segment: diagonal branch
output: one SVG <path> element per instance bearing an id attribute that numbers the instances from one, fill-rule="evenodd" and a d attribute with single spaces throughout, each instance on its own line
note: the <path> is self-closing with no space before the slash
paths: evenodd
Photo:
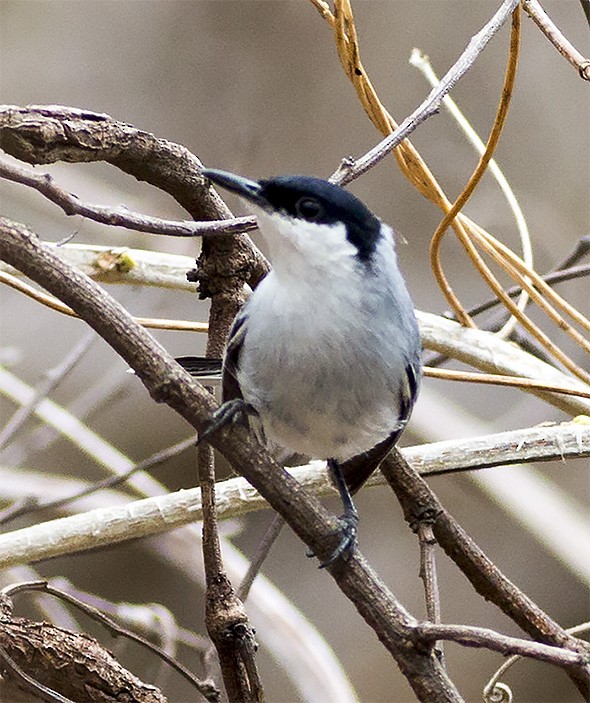
<path id="1" fill-rule="evenodd" d="M 394 449 L 381 465 L 381 470 L 401 504 L 407 522 L 413 524 L 427 516 L 432 520 L 433 531 L 438 543 L 463 572 L 478 593 L 496 605 L 528 634 L 546 644 L 567 648 L 584 655 L 587 662 L 590 651 L 589 644 L 571 636 L 551 618 L 534 602 L 504 575 L 445 509 L 428 485 L 407 462 L 398 450 Z M 588 696 L 590 689 L 589 667 L 585 666 L 569 672 L 573 681 L 583 695 Z"/>
<path id="2" fill-rule="evenodd" d="M 590 60 L 581 54 L 562 33 L 547 14 L 541 5 L 537 0 L 522 0 L 522 6 L 524 10 L 555 47 L 560 54 L 577 70 L 581 78 L 590 82 Z M 583 4 L 584 10 L 588 15 L 588 4 Z"/>
<path id="3" fill-rule="evenodd" d="M 422 123 L 437 112 L 444 96 L 454 87 L 470 68 L 494 36 L 508 19 L 518 4 L 518 0 L 504 0 L 501 6 L 485 26 L 473 37 L 459 58 L 417 109 L 410 115 L 393 131 L 371 150 L 357 160 L 346 159 L 331 178 L 342 186 L 357 178 L 383 159 L 402 142 Z M 363 68 L 355 67 L 361 73 L 356 73 L 359 81 L 363 80 L 364 74 Z"/>

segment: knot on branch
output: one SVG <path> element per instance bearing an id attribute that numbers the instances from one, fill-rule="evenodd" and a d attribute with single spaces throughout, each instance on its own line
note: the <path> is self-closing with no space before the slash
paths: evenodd
<path id="1" fill-rule="evenodd" d="M 213 243 L 210 238 L 204 237 L 202 251 L 196 262 L 197 266 L 187 273 L 187 279 L 191 282 L 197 282 L 200 299 L 214 298 L 219 295 L 238 297 L 241 305 L 242 299 L 242 291 L 244 283 L 250 280 L 253 270 L 253 262 L 251 253 L 238 238 L 230 236 L 215 236 Z"/>
<path id="2" fill-rule="evenodd" d="M 421 526 L 425 525 L 430 526 L 434 525 L 434 524 L 443 511 L 442 509 L 435 507 L 421 507 L 416 511 L 414 513 L 414 517 L 408 523 L 414 533 L 418 532 Z"/>
<path id="3" fill-rule="evenodd" d="M 239 647 L 243 645 L 249 646 L 252 641 L 255 652 L 258 648 L 258 644 L 254 641 L 255 629 L 250 627 L 247 621 L 233 623 L 225 628 L 220 634 L 222 640 L 235 646 Z"/>

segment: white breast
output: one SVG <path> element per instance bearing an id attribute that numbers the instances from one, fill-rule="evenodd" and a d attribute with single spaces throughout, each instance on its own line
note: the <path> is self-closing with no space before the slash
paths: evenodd
<path id="1" fill-rule="evenodd" d="M 408 296 L 398 271 L 392 243 L 384 239 L 381 245 L 386 269 L 367 274 L 367 268 L 351 254 L 334 255 L 329 262 L 323 259 L 305 270 L 299 268 L 306 262 L 301 257 L 290 270 L 284 260 L 261 283 L 248 302 L 248 326 L 240 358 L 239 382 L 245 399 L 259 412 L 267 438 L 285 448 L 316 458 L 334 458 L 343 460 L 370 449 L 396 429 L 399 415 L 399 399 L 404 376 L 407 336 L 394 293 Z"/>

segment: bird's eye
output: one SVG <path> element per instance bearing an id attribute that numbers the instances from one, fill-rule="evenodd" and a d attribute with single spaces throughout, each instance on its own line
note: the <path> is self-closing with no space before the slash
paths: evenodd
<path id="1" fill-rule="evenodd" d="M 303 197 L 296 202 L 295 209 L 298 216 L 309 221 L 316 221 L 322 216 L 324 211 L 322 206 L 318 201 L 313 198 L 307 197 Z"/>

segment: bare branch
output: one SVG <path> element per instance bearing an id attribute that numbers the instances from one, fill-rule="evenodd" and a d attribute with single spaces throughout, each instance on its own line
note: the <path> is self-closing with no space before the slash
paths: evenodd
<path id="1" fill-rule="evenodd" d="M 32 188 L 57 205 L 69 216 L 78 215 L 109 226 L 116 226 L 151 234 L 181 237 L 191 237 L 221 234 L 241 234 L 256 229 L 256 220 L 253 216 L 209 221 L 172 221 L 132 212 L 121 206 L 117 207 L 103 206 L 81 202 L 77 197 L 56 185 L 51 174 L 27 171 L 0 159 L 0 177 Z"/>
<path id="2" fill-rule="evenodd" d="M 0 535 L 0 568 L 76 553 L 125 541 L 159 534 L 202 519 L 201 488 L 194 488 L 132 502 L 124 506 L 111 506 L 104 510 L 99 508 L 82 514 L 41 523 L 23 529 Z M 590 424 L 570 423 L 548 425 L 462 440 L 449 440 L 403 449 L 403 456 L 424 476 L 536 461 L 559 461 L 590 456 Z M 268 508 L 268 503 L 246 479 L 239 476 L 216 484 L 216 502 L 219 519 L 228 519 L 254 511 Z M 334 488 L 329 478 L 324 462 L 313 462 L 307 466 L 293 468 L 288 471 L 306 491 L 321 496 L 334 495 Z M 367 486 L 383 485 L 386 479 L 377 471 L 368 481 Z M 14 499 L 14 493 L 0 490 L 0 497 Z M 7 488 L 11 482 L 7 479 L 5 483 Z"/>
<path id="3" fill-rule="evenodd" d="M 406 520 L 410 525 L 427 517 L 431 518 L 435 537 L 448 556 L 455 562 L 479 594 L 493 603 L 532 637 L 544 643 L 568 648 L 588 656 L 590 649 L 589 644 L 572 637 L 531 599 L 506 577 L 445 509 L 428 485 L 407 462 L 396 448 L 381 464 L 381 470 L 400 503 Z M 567 673 L 583 695 L 588 696 L 590 684 L 585 667 L 578 667 Z"/>
<path id="4" fill-rule="evenodd" d="M 440 591 L 438 583 L 438 574 L 436 566 L 436 551 L 437 543 L 432 530 L 432 520 L 427 516 L 416 522 L 415 531 L 418 537 L 420 549 L 420 566 L 419 575 L 423 582 L 425 595 L 427 619 L 434 624 L 441 624 L 441 608 Z M 435 651 L 442 665 L 445 666 L 444 648 L 434 640 Z"/>
<path id="5" fill-rule="evenodd" d="M 588 663 L 588 654 L 575 652 L 562 648 L 504 635 L 490 629 L 461 625 L 434 624 L 429 622 L 425 622 L 418 625 L 416 629 L 418 637 L 422 637 L 431 642 L 442 640 L 454 641 L 469 647 L 486 648 L 507 655 L 516 654 L 553 664 L 561 667 L 578 666 L 585 667 L 590 675 L 590 667 Z"/>
<path id="6" fill-rule="evenodd" d="M 512 700 L 512 695 L 509 687 L 505 684 L 499 681 L 500 677 L 504 675 L 514 664 L 522 659 L 521 655 L 516 654 L 510 657 L 501 665 L 488 682 L 482 691 L 483 695 L 484 703 L 502 703 L 502 701 L 508 701 Z M 581 634 L 585 634 L 590 628 L 590 623 L 586 622 L 576 626 L 566 629 L 569 634 L 577 636 Z"/>
<path id="7" fill-rule="evenodd" d="M 145 181 L 168 193 L 197 220 L 211 220 L 232 219 L 231 212 L 202 175 L 202 162 L 183 146 L 173 143 L 114 119 L 105 114 L 61 106 L 1 106 L 0 111 L 0 140 L 4 151 L 21 160 L 34 164 L 47 164 L 59 161 L 72 162 L 105 161 L 140 180 Z M 254 287 L 269 269 L 268 262 L 246 235 L 218 235 L 230 237 L 225 245 L 233 253 L 234 264 L 249 272 L 248 283 Z"/>
<path id="8" fill-rule="evenodd" d="M 79 314 L 117 351 L 134 370 L 155 401 L 166 403 L 200 432 L 207 425 L 216 406 L 211 395 L 190 377 L 148 333 L 136 324 L 119 304 L 95 283 L 69 267 L 38 240 L 36 236 L 20 225 L 2 219 L 2 235 L 0 239 L 0 256 L 71 306 Z M 410 638 L 415 620 L 380 580 L 356 548 L 345 563 L 334 563 L 326 569 L 346 596 L 351 600 L 398 664 L 418 698 L 425 703 L 456 703 L 462 700 L 455 687 L 431 652 L 415 649 Z M 211 442 L 268 500 L 320 560 L 326 560 L 341 539 L 337 520 L 313 497 L 300 488 L 296 480 L 278 466 L 261 446 L 251 438 L 245 428 L 236 426 L 221 429 Z"/>
<path id="9" fill-rule="evenodd" d="M 582 55 L 567 39 L 549 17 L 541 5 L 537 0 L 522 0 L 522 6 L 524 10 L 559 52 L 578 72 L 581 78 L 590 82 L 590 60 Z M 586 12 L 586 6 L 584 8 Z"/>
<path id="10" fill-rule="evenodd" d="M 425 312 L 417 311 L 421 337 L 425 347 L 469 364 L 487 373 L 495 374 L 500 373 L 512 376 L 519 376 L 580 390 L 584 393 L 588 391 L 588 386 L 526 352 L 486 331 L 463 327 L 459 323 Z M 590 414 L 590 403 L 582 398 L 567 397 L 530 389 L 531 393 L 570 414 Z"/>
<path id="11" fill-rule="evenodd" d="M 122 627 L 114 620 L 106 615 L 97 608 L 82 601 L 73 595 L 62 590 L 49 585 L 46 581 L 33 581 L 8 586 L 2 589 L 1 598 L 13 600 L 15 595 L 28 591 L 42 591 L 58 598 L 68 603 L 100 623 L 114 636 L 122 636 L 134 641 L 158 656 L 179 673 L 209 701 L 219 701 L 219 692 L 210 680 L 201 681 L 176 659 L 170 656 L 161 648 L 132 631 Z M 63 633 L 69 634 L 74 638 L 79 637 L 86 638 L 86 636 L 73 633 Z M 86 686 L 88 682 L 84 681 L 82 685 Z M 47 627 L 54 629 L 51 625 Z"/>
<path id="12" fill-rule="evenodd" d="M 62 245 L 46 242 L 47 246 L 54 246 L 56 251 L 60 256 L 94 280 L 110 284 L 119 284 L 153 286 L 160 288 L 190 292 L 195 292 L 195 284 L 187 281 L 186 274 L 194 265 L 194 258 L 177 254 L 126 247 L 115 247 L 90 244 L 69 243 Z M 7 273 L 12 276 L 22 277 L 22 273 L 0 261 L 0 273 Z"/>

